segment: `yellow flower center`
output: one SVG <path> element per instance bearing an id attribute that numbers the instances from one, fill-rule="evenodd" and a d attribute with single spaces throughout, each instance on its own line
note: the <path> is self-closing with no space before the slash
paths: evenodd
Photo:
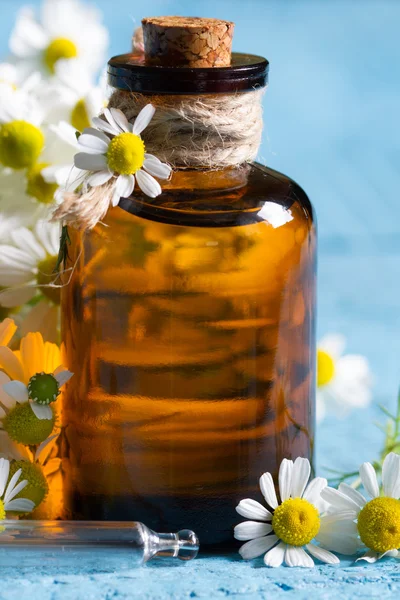
<path id="1" fill-rule="evenodd" d="M 275 509 L 272 522 L 272 527 L 275 534 L 285 543 L 295 546 L 303 546 L 311 541 L 317 535 L 320 528 L 320 520 L 318 510 L 309 502 L 300 498 L 289 498 Z"/>
<path id="2" fill-rule="evenodd" d="M 36 199 L 40 202 L 46 204 L 53 203 L 54 195 L 59 186 L 55 183 L 50 183 L 45 180 L 41 171 L 49 165 L 45 163 L 38 163 L 27 172 L 27 184 L 26 193 Z"/>
<path id="3" fill-rule="evenodd" d="M 319 349 L 317 351 L 317 386 L 322 387 L 330 383 L 335 375 L 335 365 L 334 360 L 330 354 L 323 350 Z"/>
<path id="4" fill-rule="evenodd" d="M 144 160 L 145 148 L 144 143 L 140 137 L 132 133 L 122 133 L 111 140 L 107 154 L 107 160 L 109 168 L 118 174 L 125 175 L 133 174 L 142 167 Z"/>
<path id="5" fill-rule="evenodd" d="M 53 418 L 48 420 L 44 419 L 40 420 L 36 417 L 32 410 L 30 403 L 18 404 L 3 418 L 2 424 L 4 429 L 12 440 L 23 445 L 39 445 L 51 435 L 55 424 L 55 414 L 52 407 Z"/>
<path id="6" fill-rule="evenodd" d="M 91 124 L 87 110 L 85 100 L 81 98 L 75 105 L 71 111 L 70 120 L 71 124 L 77 131 L 82 132 L 86 128 L 90 127 Z"/>
<path id="7" fill-rule="evenodd" d="M 377 552 L 383 552 L 400 548 L 400 500 L 388 497 L 378 497 L 368 502 L 359 513 L 357 526 L 362 542 L 369 548 Z"/>
<path id="8" fill-rule="evenodd" d="M 56 286 L 54 287 L 50 286 L 56 278 L 55 271 L 57 260 L 57 256 L 48 256 L 38 264 L 37 283 L 41 292 L 55 304 L 60 304 L 60 287 Z"/>
<path id="9" fill-rule="evenodd" d="M 4 508 L 4 503 L 0 498 L 0 521 L 4 520 L 6 516 L 5 507 Z"/>
<path id="10" fill-rule="evenodd" d="M 55 66 L 57 62 L 61 59 L 69 59 L 74 58 L 78 56 L 78 51 L 77 47 L 74 42 L 69 39 L 60 37 L 52 40 L 48 47 L 44 50 L 43 61 L 45 65 L 52 74 L 56 73 L 55 72 Z"/>
<path id="11" fill-rule="evenodd" d="M 22 169 L 30 167 L 36 162 L 44 146 L 45 139 L 41 130 L 32 124 L 22 120 L 18 120 L 3 124 L 0 128 L 0 161 L 4 166 L 16 169 Z"/>
<path id="12" fill-rule="evenodd" d="M 37 508 L 47 495 L 49 489 L 47 481 L 40 466 L 36 463 L 20 460 L 22 461 L 13 461 L 10 466 L 10 470 L 9 479 L 20 469 L 22 470 L 20 481 L 27 480 L 28 484 L 15 498 L 26 498 L 33 501 Z"/>

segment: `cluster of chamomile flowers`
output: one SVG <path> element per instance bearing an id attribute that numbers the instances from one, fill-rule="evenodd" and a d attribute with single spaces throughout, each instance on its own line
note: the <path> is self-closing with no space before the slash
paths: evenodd
<path id="1" fill-rule="evenodd" d="M 336 564 L 340 562 L 337 554 L 353 556 L 362 553 L 357 559 L 373 563 L 384 557 L 400 557 L 400 455 L 392 452 L 386 456 L 382 466 L 382 482 L 380 487 L 374 466 L 368 462 L 362 464 L 359 471 L 360 480 L 369 499 L 353 487 L 342 482 L 337 489 L 329 486 L 326 478 L 316 477 L 310 480 L 311 468 L 309 461 L 303 458 L 292 460 L 284 459 L 279 467 L 278 481 L 274 482 L 271 472 L 264 473 L 260 479 L 260 490 L 267 506 L 253 499 L 243 499 L 235 510 L 248 520 L 236 525 L 234 532 L 235 539 L 247 542 L 239 550 L 243 559 L 248 560 L 263 556 L 264 564 L 270 567 L 278 567 L 284 563 L 290 567 L 314 567 L 314 558 L 325 564 Z M 275 482 L 279 490 L 278 498 Z"/>
<path id="2" fill-rule="evenodd" d="M 59 247 L 59 223 L 49 221 L 60 195 L 75 177 L 74 156 L 78 150 L 77 133 L 90 126 L 93 117 L 99 114 L 107 101 L 106 87 L 101 74 L 107 59 L 108 33 L 102 22 L 102 17 L 93 4 L 84 0 L 44 0 L 37 10 L 27 6 L 19 10 L 9 41 L 9 53 L 0 66 L 0 319 L 21 314 L 20 323 L 26 317 L 21 333 L 39 330 L 50 340 L 57 340 L 59 292 L 54 275 Z"/>
<path id="3" fill-rule="evenodd" d="M 60 469 L 60 461 L 58 457 L 57 442 L 59 435 L 59 410 L 57 403 L 63 387 L 73 375 L 63 367 L 60 349 L 56 344 L 44 341 L 41 333 L 30 333 L 22 338 L 18 350 L 13 350 L 9 347 L 16 332 L 17 328 L 13 320 L 6 318 L 0 325 L 0 520 L 5 518 L 6 513 L 19 516 L 39 507 L 46 498 L 49 491 L 49 479 Z M 3 499 L 1 490 L 6 491 Z M 9 494 L 5 488 L 13 490 Z M 19 477 L 23 481 L 17 484 Z"/>

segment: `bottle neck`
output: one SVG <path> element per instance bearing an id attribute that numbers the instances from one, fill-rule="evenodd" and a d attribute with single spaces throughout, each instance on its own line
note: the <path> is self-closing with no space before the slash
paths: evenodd
<path id="1" fill-rule="evenodd" d="M 163 191 L 177 191 L 182 190 L 189 191 L 206 192 L 223 190 L 224 191 L 239 189 L 247 184 L 250 165 L 246 163 L 235 167 L 228 167 L 221 169 L 175 169 L 169 181 L 163 182 Z"/>

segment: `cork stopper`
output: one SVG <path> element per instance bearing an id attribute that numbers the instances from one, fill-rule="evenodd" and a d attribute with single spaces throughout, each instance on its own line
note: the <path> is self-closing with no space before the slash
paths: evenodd
<path id="1" fill-rule="evenodd" d="M 177 66 L 195 68 L 222 67 L 231 66 L 232 41 L 234 28 L 234 23 L 217 19 L 192 17 L 167 16 L 146 18 L 142 19 L 146 64 L 165 66 Z"/>

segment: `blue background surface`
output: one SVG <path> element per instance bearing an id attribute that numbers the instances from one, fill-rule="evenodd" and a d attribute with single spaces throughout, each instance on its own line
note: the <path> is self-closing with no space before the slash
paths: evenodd
<path id="1" fill-rule="evenodd" d="M 400 0 L 242 0 L 187 1 L 149 0 L 143 3 L 132 0 L 97 0 L 111 34 L 111 55 L 127 51 L 133 27 L 143 16 L 177 14 L 226 18 L 237 22 L 233 49 L 267 56 L 270 62 L 270 85 L 265 98 L 265 128 L 260 157 L 262 162 L 291 176 L 303 186 L 310 196 L 317 212 L 319 225 L 319 334 L 342 332 L 348 337 L 348 351 L 366 354 L 371 364 L 375 379 L 375 399 L 393 410 L 400 377 L 400 259 L 399 161 L 400 157 L 399 80 L 400 47 L 399 42 Z M 312 572 L 284 569 L 277 571 L 257 568 L 263 563 L 245 564 L 222 558 L 202 558 L 185 567 L 151 567 L 116 578 L 110 575 L 44 576 L 39 569 L 15 580 L 12 571 L 5 571 L 4 578 L 13 584 L 0 590 L 0 599 L 27 597 L 58 598 L 159 598 L 220 597 L 233 596 L 243 598 L 333 598 L 339 593 L 348 598 L 400 597 L 400 563 L 392 560 L 378 567 L 352 566 L 347 562 L 339 568 L 320 567 Z M 317 459 L 320 475 L 326 465 L 339 469 L 352 470 L 365 460 L 375 459 L 383 438 L 374 423 L 380 414 L 375 404 L 367 410 L 354 412 L 347 420 L 327 419 L 318 428 Z M 21 0 L 0 0 L 0 55 L 6 55 L 8 35 Z"/>

